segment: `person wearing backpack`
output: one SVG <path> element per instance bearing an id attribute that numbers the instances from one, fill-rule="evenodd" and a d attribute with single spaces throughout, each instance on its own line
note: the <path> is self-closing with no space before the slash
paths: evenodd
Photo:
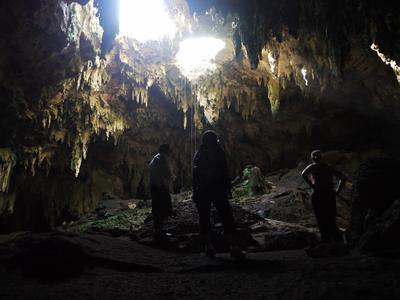
<path id="1" fill-rule="evenodd" d="M 215 257 L 215 250 L 211 242 L 211 228 L 210 223 L 211 203 L 215 206 L 223 222 L 224 234 L 231 246 L 231 256 L 235 258 L 245 257 L 246 252 L 235 245 L 235 237 L 236 227 L 232 212 L 231 206 L 228 199 L 230 194 L 230 189 L 231 185 L 225 153 L 219 143 L 217 135 L 214 131 L 205 131 L 202 137 L 202 143 L 199 149 L 194 156 L 193 171 L 193 199 L 196 205 L 199 215 L 200 239 L 205 248 L 205 253 L 207 257 Z"/>

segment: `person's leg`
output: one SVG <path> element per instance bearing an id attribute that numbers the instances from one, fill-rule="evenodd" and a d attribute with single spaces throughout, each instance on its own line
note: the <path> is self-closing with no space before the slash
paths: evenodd
<path id="1" fill-rule="evenodd" d="M 162 191 L 163 207 L 163 211 L 165 218 L 166 218 L 172 215 L 172 201 L 170 191 L 167 189 L 163 189 Z"/>
<path id="2" fill-rule="evenodd" d="M 161 204 L 162 202 L 160 189 L 156 187 L 151 187 L 152 207 L 153 224 L 154 230 L 154 236 L 156 237 L 160 237 L 162 230 L 162 226 L 163 220 Z"/>
<path id="3" fill-rule="evenodd" d="M 329 227 L 329 232 L 330 238 L 332 241 L 339 242 L 343 242 L 343 238 L 342 233 L 338 227 L 336 223 L 336 196 L 333 192 L 331 194 L 327 196 L 328 210 L 327 215 L 328 213 Z"/>
<path id="4" fill-rule="evenodd" d="M 201 246 L 201 247 L 210 248 L 209 245 L 211 245 L 210 228 L 210 219 L 211 203 L 210 198 L 207 194 L 201 193 L 199 191 L 199 196 L 197 201 L 196 203 L 196 207 L 198 211 L 199 219 L 199 235 Z"/>
<path id="5" fill-rule="evenodd" d="M 220 216 L 221 217 L 224 229 L 224 233 L 225 235 L 229 235 L 235 232 L 236 228 L 235 222 L 233 216 L 232 209 L 228 199 L 227 196 L 224 191 L 222 192 L 220 191 L 215 193 L 215 197 L 212 198 L 212 201 Z"/>
<path id="6" fill-rule="evenodd" d="M 162 238 L 167 238 L 172 235 L 164 230 L 164 225 L 165 223 L 168 219 L 168 217 L 172 216 L 172 202 L 170 193 L 169 189 L 165 188 L 161 188 L 160 191 L 160 198 L 159 215 L 160 229 L 159 231 Z"/>
<path id="7" fill-rule="evenodd" d="M 162 236 L 163 220 L 163 216 L 159 215 L 161 214 L 153 213 L 153 217 L 154 233 L 155 237 L 159 238 L 160 237 Z"/>
<path id="8" fill-rule="evenodd" d="M 229 243 L 231 251 L 231 257 L 238 259 L 245 257 L 246 253 L 246 246 L 241 243 L 238 236 L 236 231 L 236 227 L 232 211 L 232 209 L 225 191 L 220 191 L 214 194 L 217 196 L 213 198 L 213 203 L 222 219 L 223 224 L 224 228 L 224 234 L 228 243 Z"/>
<path id="9" fill-rule="evenodd" d="M 329 242 L 329 223 L 328 218 L 326 211 L 327 211 L 326 206 L 324 203 L 323 195 L 314 192 L 312 196 L 312 204 L 314 212 L 320 232 L 321 236 L 321 241 L 324 242 Z"/>

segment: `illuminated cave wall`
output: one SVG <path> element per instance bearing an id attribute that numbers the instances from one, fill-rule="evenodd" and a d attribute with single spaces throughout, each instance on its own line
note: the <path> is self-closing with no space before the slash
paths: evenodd
<path id="1" fill-rule="evenodd" d="M 138 55 L 129 61 L 130 57 L 118 46 L 102 58 L 101 49 L 104 31 L 101 26 L 93 2 L 81 3 L 61 1 L 45 2 L 16 1 L 1 4 L 2 37 L 0 46 L 1 52 L 0 96 L 1 114 L 0 151 L 1 183 L 0 208 L 5 228 L 21 229 L 25 227 L 40 228 L 58 223 L 62 220 L 95 209 L 104 192 L 126 197 L 136 196 L 141 190 L 142 177 L 146 174 L 147 164 L 161 142 L 170 141 L 184 148 L 187 134 L 182 128 L 183 114 L 155 88 L 148 92 L 150 77 L 159 71 L 148 65 L 141 67 Z M 188 161 L 183 152 L 174 160 L 177 165 L 184 159 Z M 149 106 L 149 94 L 154 96 Z"/>
<path id="2" fill-rule="evenodd" d="M 228 49 L 220 58 L 218 72 L 191 83 L 184 79 L 173 62 L 176 45 L 150 46 L 139 51 L 136 43 L 126 38 L 117 38 L 115 7 L 106 1 L 35 1 L 19 0 L 0 4 L 0 190 L 0 218 L 3 231 L 29 228 L 44 229 L 94 209 L 105 192 L 126 198 L 147 195 L 148 163 L 160 143 L 170 142 L 173 147 L 173 163 L 178 173 L 177 188 L 190 185 L 190 161 L 203 129 L 212 128 L 218 131 L 228 154 L 232 176 L 238 175 L 246 164 L 257 164 L 265 172 L 296 165 L 314 147 L 356 152 L 375 150 L 392 154 L 398 151 L 398 143 L 395 137 L 399 126 L 399 85 L 391 63 L 387 64 L 370 47 L 374 41 L 388 61 L 398 62 L 399 36 L 395 11 L 387 4 L 378 4 L 374 1 L 344 1 L 334 5 L 329 1 L 254 1 L 244 8 L 235 1 L 212 1 L 217 8 L 202 16 L 208 1 L 188 1 L 209 28 L 231 40 Z M 183 13 L 188 14 L 182 1 L 174 1 L 180 5 Z M 160 48 L 169 49 L 160 56 Z"/>

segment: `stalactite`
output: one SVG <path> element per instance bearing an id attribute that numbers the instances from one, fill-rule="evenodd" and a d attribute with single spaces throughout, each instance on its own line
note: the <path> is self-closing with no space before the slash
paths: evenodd
<path id="1" fill-rule="evenodd" d="M 52 160 L 53 162 L 55 152 L 55 148 L 52 146 L 44 146 L 46 147 L 39 146 L 34 147 L 24 147 L 22 154 L 22 163 L 25 169 L 30 171 L 31 175 L 35 176 L 38 168 L 44 169 L 46 174 L 48 175 L 50 171 L 51 165 Z"/>
<path id="2" fill-rule="evenodd" d="M 132 86 L 132 100 L 136 101 L 138 104 L 142 104 L 146 106 L 147 108 L 148 104 L 148 87 L 147 85 L 142 83 L 143 84 L 137 83 L 133 83 Z"/>
<path id="3" fill-rule="evenodd" d="M 71 171 L 74 171 L 75 177 L 78 177 L 83 160 L 85 160 L 87 156 L 87 153 L 90 141 L 91 133 L 87 131 L 85 131 L 80 133 L 76 136 L 73 146 L 72 144 Z"/>
<path id="4" fill-rule="evenodd" d="M 183 129 L 188 126 L 188 112 L 194 110 L 196 128 L 202 126 L 202 113 L 208 123 L 215 123 L 219 118 L 221 113 L 233 106 L 243 119 L 247 120 L 254 114 L 257 101 L 265 101 L 259 95 L 267 93 L 273 115 L 279 113 L 281 96 L 294 82 L 305 95 L 309 88 L 318 88 L 317 83 L 322 91 L 333 76 L 338 76 L 340 58 L 336 54 L 344 51 L 332 51 L 334 38 L 328 38 L 327 43 L 321 43 L 321 32 L 314 30 L 308 30 L 311 25 L 307 23 L 305 28 L 293 28 L 298 22 L 289 23 L 289 13 L 283 15 L 282 23 L 275 26 L 271 23 L 274 18 L 268 18 L 260 12 L 254 13 L 250 7 L 247 16 L 235 16 L 235 45 L 241 52 L 241 60 L 222 63 L 215 72 L 195 81 L 190 82 L 183 78 L 176 67 L 168 65 L 172 54 L 163 54 L 167 65 L 159 65 L 160 57 L 154 56 L 153 49 L 140 49 L 135 42 L 126 38 L 119 38 L 114 47 L 107 56 L 100 57 L 100 47 L 103 31 L 100 25 L 96 9 L 91 0 L 84 7 L 76 3 L 58 6 L 63 16 L 61 27 L 66 34 L 68 43 L 64 51 L 78 50 L 71 60 L 78 68 L 78 75 L 74 78 L 67 78 L 62 81 L 62 90 L 57 91 L 44 87 L 42 96 L 44 108 L 41 117 L 41 125 L 50 132 L 50 139 L 58 143 L 70 143 L 71 151 L 71 168 L 77 177 L 92 137 L 104 134 L 107 139 L 113 138 L 115 144 L 131 121 L 116 100 L 117 97 L 131 99 L 141 105 L 148 106 L 148 88 L 154 84 L 159 86 L 166 96 L 172 100 L 183 113 Z M 84 139 L 66 133 L 71 122 L 80 134 L 85 133 Z M 109 84 L 116 73 L 122 78 L 120 83 Z M 289 4 L 285 1 L 279 4 L 274 4 L 270 10 L 285 7 Z M 298 8 L 301 15 L 307 10 L 302 3 Z M 224 21 L 213 25 L 216 30 L 223 27 Z M 87 53 L 81 54 L 83 46 Z M 218 16 L 218 20 L 224 19 Z"/>
<path id="5" fill-rule="evenodd" d="M 268 82 L 267 87 L 268 85 L 268 96 L 271 106 L 271 110 L 273 114 L 277 113 L 279 110 L 279 104 L 280 86 L 279 79 L 271 78 Z"/>
<path id="6" fill-rule="evenodd" d="M 9 149 L 0 148 L 0 192 L 5 193 L 3 192 L 8 192 L 11 177 L 12 173 L 17 161 L 17 156 Z"/>
<path id="7" fill-rule="evenodd" d="M 186 131 L 187 127 L 187 113 L 188 112 L 184 113 L 184 120 L 183 127 Z"/>

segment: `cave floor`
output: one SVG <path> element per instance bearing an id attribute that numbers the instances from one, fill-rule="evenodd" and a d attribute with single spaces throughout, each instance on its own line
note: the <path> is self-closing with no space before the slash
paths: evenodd
<path id="1" fill-rule="evenodd" d="M 102 202 L 100 209 L 65 227 L 52 232 L 36 234 L 22 233 L 0 236 L 0 299 L 185 299 L 400 299 L 400 261 L 397 256 L 378 256 L 352 251 L 342 244 L 335 248 L 330 246 L 314 258 L 310 257 L 304 249 L 308 245 L 313 245 L 317 240 L 317 233 L 307 195 L 297 181 L 298 171 L 286 175 L 289 186 L 275 185 L 269 193 L 258 197 L 237 196 L 232 199 L 233 210 L 238 227 L 246 234 L 249 250 L 248 256 L 242 260 L 232 260 L 221 243 L 216 259 L 211 259 L 200 255 L 196 244 L 197 214 L 189 192 L 175 196 L 176 217 L 167 221 L 166 229 L 173 234 L 174 241 L 162 249 L 157 249 L 152 240 L 153 231 L 148 201 L 112 199 Z M 339 213 L 343 218 L 345 224 L 346 215 Z"/>
<path id="2" fill-rule="evenodd" d="M 0 299 L 245 299 L 400 299 L 399 271 L 400 263 L 399 259 L 377 257 L 352 253 L 346 256 L 329 258 L 309 258 L 304 250 L 249 253 L 246 259 L 239 261 L 232 260 L 227 253 L 220 253 L 214 260 L 197 254 L 178 254 L 151 248 L 123 238 L 115 238 L 102 234 L 76 234 L 55 232 L 44 234 L 26 234 L 0 245 Z M 40 269 L 41 261 L 52 264 L 35 272 L 42 276 L 25 275 L 23 259 L 36 242 L 50 239 L 64 241 L 65 245 L 78 245 L 83 251 L 81 262 L 75 264 L 75 257 L 69 258 L 70 252 L 65 246 L 53 251 L 60 253 L 58 257 L 49 257 L 36 251 L 36 268 Z M 53 280 L 51 272 L 58 272 L 68 264 L 78 266 L 83 265 L 82 272 L 66 278 Z M 16 254 L 20 259 L 11 266 L 8 262 Z M 42 274 L 47 271 L 51 274 Z M 79 254 L 76 259 L 80 261 Z"/>

